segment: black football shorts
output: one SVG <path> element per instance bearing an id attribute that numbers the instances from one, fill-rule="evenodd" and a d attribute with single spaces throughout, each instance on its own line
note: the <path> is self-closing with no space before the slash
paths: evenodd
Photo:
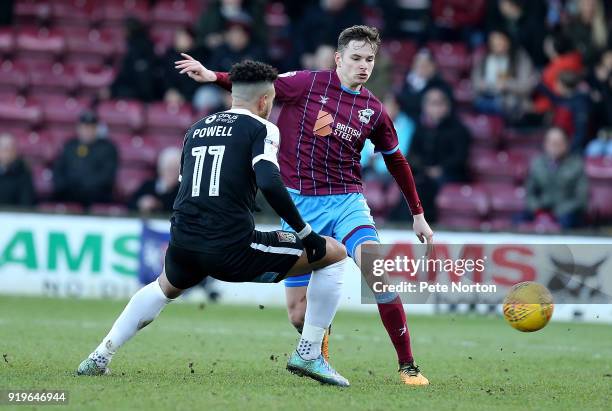
<path id="1" fill-rule="evenodd" d="M 181 289 L 188 289 L 200 283 L 205 277 L 209 276 L 227 282 L 244 282 L 275 283 L 284 279 L 287 273 L 297 261 L 303 252 L 303 246 L 301 241 L 295 233 L 286 231 L 261 232 L 256 230 L 252 234 L 250 244 L 234 249 L 226 249 L 216 252 L 203 252 L 187 250 L 170 244 L 165 254 L 165 272 L 170 283 L 175 287 Z"/>

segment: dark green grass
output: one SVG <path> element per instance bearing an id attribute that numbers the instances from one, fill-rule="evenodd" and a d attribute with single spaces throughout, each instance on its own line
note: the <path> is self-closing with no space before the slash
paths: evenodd
<path id="1" fill-rule="evenodd" d="M 70 406 L 39 406 L 38 409 L 112 410 L 116 409 L 177 410 L 211 409 L 238 410 L 324 409 L 335 410 L 546 410 L 571 410 L 610 409 L 612 386 L 612 326 L 602 324 L 552 323 L 540 332 L 525 335 L 512 329 L 500 318 L 432 316 L 409 316 L 409 326 L 418 363 L 432 383 L 430 387 L 416 388 L 401 386 L 396 374 L 395 355 L 377 315 L 340 312 L 334 323 L 331 348 L 332 364 L 353 383 L 348 389 L 323 386 L 313 381 L 289 374 L 285 369 L 286 358 L 296 343 L 296 334 L 288 324 L 284 310 L 267 308 L 207 305 L 204 309 L 192 304 L 174 304 L 167 307 L 160 317 L 121 349 L 110 364 L 114 375 L 102 377 L 76 377 L 73 371 L 106 333 L 126 302 L 0 297 L 0 354 L 6 354 L 6 360 L 0 359 L 0 389 L 61 389 L 70 391 Z M 0 411 L 12 408 L 1 404 Z M 30 407 L 18 406 L 13 409 L 23 410 Z"/>

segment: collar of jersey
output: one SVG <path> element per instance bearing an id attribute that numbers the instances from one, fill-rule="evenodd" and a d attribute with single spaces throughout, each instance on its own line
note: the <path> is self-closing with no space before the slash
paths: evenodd
<path id="1" fill-rule="evenodd" d="M 358 95 L 362 92 L 359 90 L 353 90 L 341 84 L 341 86 L 342 90 L 350 94 L 357 95 Z"/>
<path id="2" fill-rule="evenodd" d="M 226 113 L 241 114 L 249 116 L 255 119 L 264 124 L 268 124 L 270 122 L 269 121 L 258 116 L 250 111 L 251 110 L 240 108 L 233 108 L 235 109 L 230 109 L 225 111 Z"/>
<path id="3" fill-rule="evenodd" d="M 250 111 L 251 110 L 240 108 L 233 108 L 225 111 L 229 113 L 239 114 L 243 114 L 256 117 L 255 114 Z"/>
<path id="4" fill-rule="evenodd" d="M 348 87 L 344 86 L 341 82 L 338 75 L 337 74 L 336 70 L 333 70 L 333 75 L 340 85 L 341 89 L 346 92 L 353 95 L 357 95 L 361 94 L 361 89 L 359 90 L 353 90 Z"/>

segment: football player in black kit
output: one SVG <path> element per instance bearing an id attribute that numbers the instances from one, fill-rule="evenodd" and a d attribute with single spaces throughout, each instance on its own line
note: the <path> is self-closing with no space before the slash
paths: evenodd
<path id="1" fill-rule="evenodd" d="M 102 375 L 109 372 L 108 364 L 119 347 L 156 318 L 165 305 L 208 276 L 224 281 L 276 283 L 287 277 L 314 272 L 307 291 L 308 304 L 301 338 L 287 365 L 290 371 L 331 385 L 348 386 L 349 382 L 332 368 L 321 354 L 321 343 L 326 329 L 331 323 L 339 303 L 344 272 L 348 262 L 345 247 L 332 238 L 319 236 L 304 222 L 281 180 L 277 159 L 280 137 L 278 128 L 268 120 L 275 95 L 273 83 L 277 76 L 276 70 L 261 62 L 245 61 L 233 66 L 230 75 L 232 83 L 232 108 L 228 111 L 212 114 L 195 123 L 185 134 L 181 163 L 180 186 L 171 220 L 171 240 L 166 253 L 164 269 L 158 279 L 139 290 L 132 298 L 98 347 L 78 367 L 77 373 L 81 375 Z M 262 232 L 255 230 L 253 214 L 257 189 L 261 191 L 274 210 L 292 227 L 295 232 L 280 231 Z"/>

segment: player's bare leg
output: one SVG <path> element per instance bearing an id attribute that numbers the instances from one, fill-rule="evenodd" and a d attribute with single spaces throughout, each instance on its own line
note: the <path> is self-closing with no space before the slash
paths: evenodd
<path id="1" fill-rule="evenodd" d="M 419 368 L 414 363 L 411 347 L 410 336 L 406 321 L 406 317 L 400 297 L 397 293 L 389 294 L 390 293 L 380 294 L 374 293 L 376 299 L 380 317 L 385 327 L 398 356 L 399 368 L 398 372 L 401 380 L 404 384 L 418 386 L 430 384 L 428 379 L 420 373 Z M 362 245 L 371 244 L 375 245 L 380 243 L 372 241 L 365 241 L 355 249 L 355 260 L 358 266 L 361 267 L 361 257 Z M 368 280 L 368 284 L 372 289 L 372 285 Z"/>
<path id="2" fill-rule="evenodd" d="M 287 310 L 290 323 L 295 327 L 301 335 L 304 322 L 304 317 L 306 309 L 306 296 L 307 286 L 301 287 L 286 287 L 286 298 Z M 329 336 L 331 327 L 326 330 L 321 347 L 321 351 L 324 358 L 329 362 Z"/>
<path id="3" fill-rule="evenodd" d="M 287 365 L 288 370 L 300 376 L 307 376 L 321 382 L 344 387 L 349 386 L 349 382 L 332 368 L 321 353 L 322 340 L 338 308 L 342 289 L 344 272 L 348 261 L 345 248 L 334 239 L 326 237 L 326 254 L 324 258 L 313 264 L 309 263 L 305 252 L 288 273 L 288 277 L 300 275 L 313 271 L 306 293 L 308 301 L 305 311 L 301 336 L 297 349 L 290 358 Z"/>
<path id="4" fill-rule="evenodd" d="M 139 331 L 152 322 L 169 302 L 181 295 L 184 290 L 173 287 L 169 282 L 164 270 L 158 279 L 143 287 L 133 295 L 129 302 L 113 325 L 110 331 L 100 344 L 78 367 L 77 374 L 82 375 L 102 375 L 110 373 L 108 366 L 113 356 L 119 348 Z"/>

